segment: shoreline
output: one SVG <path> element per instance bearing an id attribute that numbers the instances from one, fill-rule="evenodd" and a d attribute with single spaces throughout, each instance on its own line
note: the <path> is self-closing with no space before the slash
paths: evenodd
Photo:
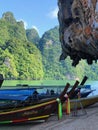
<path id="1" fill-rule="evenodd" d="M 98 103 L 97 103 L 93 105 L 88 107 L 89 108 L 83 109 L 88 113 L 86 114 L 82 113 L 82 110 L 78 110 L 78 112 L 77 116 L 72 116 L 72 112 L 70 115 L 66 115 L 64 113 L 62 119 L 60 119 L 59 121 L 57 116 L 50 117 L 46 122 L 33 126 L 35 127 L 30 128 L 30 130 L 97 130 L 98 128 Z"/>

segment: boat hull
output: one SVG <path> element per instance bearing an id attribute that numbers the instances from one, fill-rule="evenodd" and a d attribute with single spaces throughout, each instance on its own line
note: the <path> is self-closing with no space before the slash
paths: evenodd
<path id="1" fill-rule="evenodd" d="M 96 96 L 89 97 L 85 98 L 75 99 L 70 100 L 70 109 L 73 110 L 74 110 L 75 106 L 76 105 L 77 105 L 77 109 L 80 109 L 81 107 L 80 102 L 82 104 L 83 108 L 85 108 L 98 102 L 98 95 Z M 63 105 L 63 111 L 67 110 L 66 109 L 66 102 L 64 102 Z"/>
<path id="2" fill-rule="evenodd" d="M 51 114 L 56 112 L 58 108 L 58 103 L 59 103 L 57 99 L 58 98 L 52 98 L 48 99 L 44 99 L 40 101 L 35 103 L 36 104 L 29 104 L 29 106 L 24 106 L 16 108 L 14 107 L 13 109 L 1 110 L 0 113 L 0 124 L 11 123 L 18 123 L 25 122 L 33 120 L 40 120 L 49 118 L 49 117 Z M 65 100 L 64 96 L 68 89 L 70 85 L 71 84 L 67 83 L 64 89 L 61 93 L 59 97 L 59 101 L 61 101 L 63 103 Z"/>
<path id="3" fill-rule="evenodd" d="M 57 106 L 57 102 L 56 99 L 51 99 L 53 100 L 46 101 L 42 103 L 39 103 L 39 104 L 26 107 L 20 108 L 16 108 L 15 110 L 15 108 L 12 110 L 0 112 L 0 124 L 7 123 L 17 123 L 24 122 L 32 120 L 36 120 L 45 119 L 49 118 L 50 114 L 55 110 Z"/>

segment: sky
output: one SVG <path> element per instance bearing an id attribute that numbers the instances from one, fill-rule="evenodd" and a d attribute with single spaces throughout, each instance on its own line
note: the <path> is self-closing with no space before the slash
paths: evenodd
<path id="1" fill-rule="evenodd" d="M 17 21 L 21 21 L 21 19 L 24 23 L 26 29 L 35 28 L 38 32 L 41 37 L 43 33 L 51 29 L 52 28 L 53 28 L 57 25 L 59 25 L 57 15 L 58 9 L 57 0 L 0 0 L 0 19 L 2 16 L 2 14 L 8 11 L 12 12 L 14 16 Z"/>

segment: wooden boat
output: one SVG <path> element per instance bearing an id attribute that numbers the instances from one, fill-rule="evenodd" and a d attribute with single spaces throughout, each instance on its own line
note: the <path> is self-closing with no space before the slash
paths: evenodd
<path id="1" fill-rule="evenodd" d="M 17 89 L 14 85 L 14 89 L 13 87 L 8 89 L 5 89 L 1 88 L 0 91 L 0 100 L 4 100 L 2 99 L 7 100 L 5 99 L 9 100 L 13 100 L 11 99 L 16 100 L 26 99 L 25 98 L 25 97 L 28 98 L 30 97 L 35 98 L 35 97 L 39 99 L 54 97 L 58 97 L 59 95 L 59 93 L 51 89 L 51 92 L 50 89 L 48 93 L 47 91 L 43 93 L 39 93 L 38 90 L 39 89 L 43 89 L 44 91 L 44 87 L 42 86 L 38 87 L 34 87 L 33 85 L 33 87 L 27 84 L 21 84 L 17 85 L 18 87 Z M 84 87 L 84 83 L 86 82 L 87 78 L 85 75 L 80 85 L 83 87 Z M 74 98 L 74 96 L 76 96 L 78 92 L 77 89 L 76 89 L 73 94 L 71 94 L 72 96 L 70 97 Z"/>
<path id="2" fill-rule="evenodd" d="M 44 95 L 40 94 L 41 95 L 34 93 L 36 94 L 32 93 L 34 94 L 29 96 L 30 95 L 11 95 L 1 94 L 0 97 L 0 109 L 7 109 L 16 107 L 25 106 L 33 104 L 35 104 L 35 103 L 40 101 L 41 100 L 49 98 L 57 98 L 61 95 L 59 94 L 55 94 L 51 95 L 43 94 Z M 72 93 L 78 85 L 79 83 L 80 82 L 76 81 L 72 88 L 72 89 L 67 93 L 71 95 Z"/>
<path id="3" fill-rule="evenodd" d="M 0 90 L 0 101 L 3 100 L 7 100 L 20 101 L 33 100 L 31 101 L 36 100 L 40 100 L 45 98 L 58 97 L 59 95 L 59 93 L 54 93 L 56 92 L 52 93 L 46 93 L 48 92 L 41 93 L 37 93 L 36 89 L 28 90 L 29 89 L 25 90 L 18 90 L 20 91 L 12 90 L 2 90 L 4 91 Z M 84 91 L 80 92 L 81 98 L 86 97 L 94 91 L 95 90 L 87 90 L 89 91 Z M 71 97 L 72 99 L 77 98 L 78 98 L 78 94 L 77 96 L 78 91 L 77 94 L 75 89 L 76 96 Z"/>
<path id="4" fill-rule="evenodd" d="M 19 88 L 17 89 L 1 89 L 0 92 L 0 109 L 6 109 L 10 108 L 19 107 L 23 105 L 28 105 L 32 103 L 32 102 L 34 103 L 38 101 L 43 99 L 55 97 L 55 98 L 59 97 L 59 94 L 57 93 L 51 93 L 49 94 L 45 93 L 47 94 L 43 93 L 45 94 L 40 93 L 40 94 L 34 92 L 36 92 L 36 88 L 22 88 L 24 89 Z M 78 80 L 73 86 L 71 90 L 68 93 L 69 97 L 71 98 L 75 98 L 75 97 L 77 93 L 75 89 L 78 85 Z M 85 81 L 86 83 L 87 78 L 85 75 L 80 85 L 84 85 Z"/>
<path id="5" fill-rule="evenodd" d="M 78 110 L 79 109 L 81 108 L 80 102 L 82 104 L 83 108 L 85 108 L 98 102 L 98 95 L 89 97 L 85 98 L 75 99 L 70 100 L 70 106 L 71 110 L 74 110 L 76 106 Z M 64 102 L 63 105 L 63 111 L 67 110 L 66 109 L 66 102 Z"/>
<path id="6" fill-rule="evenodd" d="M 49 118 L 50 114 L 54 112 L 55 110 L 56 112 L 57 106 L 57 99 L 55 98 L 51 98 L 49 99 L 45 99 L 28 106 L 24 106 L 17 108 L 12 109 L 8 109 L 0 111 L 0 124 L 11 123 L 17 123 L 29 121 L 34 120 L 45 119 Z M 63 92 L 60 94 L 59 98 L 63 103 L 64 101 L 64 95 L 69 87 L 70 85 L 71 84 L 67 83 L 65 88 Z"/>
<path id="7" fill-rule="evenodd" d="M 45 93 L 41 92 L 39 93 L 37 90 L 40 88 L 35 89 L 37 88 L 24 88 L 26 89 L 22 88 L 24 89 L 20 88 L 18 89 L 14 88 L 16 89 L 1 89 L 0 92 L 0 107 L 3 105 L 5 106 L 11 104 L 12 102 L 12 106 L 13 105 L 20 102 L 21 103 L 26 102 L 30 102 L 44 99 L 46 98 L 59 97 L 60 93 L 52 92 L 53 93 L 49 92 L 51 93 L 43 92 Z M 2 102 L 3 100 L 3 103 L 1 103 Z M 5 105 L 4 103 L 5 101 Z"/>
<path id="8" fill-rule="evenodd" d="M 36 95 L 35 91 L 36 93 L 35 89 L 34 91 L 29 90 L 31 91 L 25 90 L 27 91 L 22 90 L 24 91 L 11 91 L 7 90 L 9 91 L 0 91 L 0 100 L 11 100 L 16 101 L 14 100 L 21 101 L 29 100 L 30 97 L 30 100 L 36 100 L 34 99 L 39 100 L 46 98 L 57 97 L 60 95 L 57 93 L 53 93 L 55 94 L 47 93 L 49 94 L 45 93 L 37 93 Z M 90 90 L 86 91 L 80 92 L 81 98 L 86 97 L 95 90 Z M 72 99 L 77 98 L 78 98 L 77 94 L 74 98 L 73 96 Z"/>
<path id="9" fill-rule="evenodd" d="M 12 108 L 7 109 L 3 110 L 5 109 L 0 110 L 0 124 L 11 123 L 16 123 L 27 122 L 33 120 L 38 120 L 45 119 L 49 118 L 51 114 L 56 112 L 58 107 L 56 106 L 58 106 L 58 102 L 57 98 L 50 98 L 48 99 L 44 99 L 30 104 L 30 103 L 27 105 L 23 104 L 23 106 L 14 108 L 10 109 Z M 58 98 L 59 98 L 59 101 L 61 101 L 62 104 L 65 100 L 65 97 L 64 96 L 66 93 L 70 85 L 71 84 L 67 83 L 65 88 L 62 92 Z M 72 89 L 70 90 L 69 95 L 73 94 L 72 93 L 78 85 L 79 83 L 80 82 L 76 81 Z"/>
<path id="10" fill-rule="evenodd" d="M 90 95 L 93 91 L 96 91 L 94 90 L 87 90 L 89 91 L 84 91 L 80 92 L 80 96 L 81 98 L 85 98 Z M 77 99 L 78 97 L 78 93 L 77 95 L 72 99 Z"/>

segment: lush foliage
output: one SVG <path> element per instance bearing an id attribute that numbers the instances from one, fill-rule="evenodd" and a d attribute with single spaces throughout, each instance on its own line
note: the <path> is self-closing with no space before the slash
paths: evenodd
<path id="1" fill-rule="evenodd" d="M 37 45 L 38 45 L 40 38 L 38 33 L 36 29 L 32 28 L 33 29 L 27 29 L 26 32 L 27 39 L 31 42 Z"/>
<path id="2" fill-rule="evenodd" d="M 1 19 L 0 20 L 0 73 L 2 73 L 6 79 L 32 79 L 36 80 L 47 79 L 54 79 L 58 80 L 63 79 L 74 79 L 78 78 L 82 79 L 84 75 L 87 75 L 92 81 L 93 79 L 98 80 L 98 64 L 95 64 L 95 63 L 91 66 L 87 65 L 85 61 L 81 61 L 79 65 L 76 68 L 71 66 L 71 61 L 69 57 L 64 61 L 59 61 L 59 59 L 61 52 L 61 44 L 59 41 L 59 28 L 55 27 L 44 33 L 44 35 L 40 38 L 37 31 L 34 29 L 29 29 L 25 30 L 24 28 L 24 24 L 22 21 L 18 22 L 15 19 L 12 13 L 8 12 L 3 14 Z"/>
<path id="3" fill-rule="evenodd" d="M 8 79 L 42 79 L 43 77 L 43 72 L 42 57 L 40 53 L 40 52 L 35 45 L 28 41 L 26 36 L 26 32 L 24 28 L 23 22 L 16 22 L 15 18 L 13 17 L 12 13 L 8 12 L 4 14 L 0 21 L 0 73 L 3 73 L 4 77 Z"/>
<path id="4" fill-rule="evenodd" d="M 71 65 L 72 63 L 70 58 L 69 57 L 64 61 L 59 61 L 59 59 L 61 52 L 61 43 L 59 41 L 59 28 L 57 27 L 54 28 L 46 32 L 41 39 L 39 43 L 39 49 L 41 50 L 43 59 L 44 71 L 45 73 L 44 78 L 49 79 L 75 79 L 77 78 L 82 79 L 84 75 L 88 76 L 90 80 L 97 79 L 98 79 L 97 75 L 98 73 L 98 68 L 97 70 L 98 64 L 94 64 L 91 66 L 89 66 L 86 62 L 82 60 L 79 65 L 78 64 L 76 68 Z"/>

